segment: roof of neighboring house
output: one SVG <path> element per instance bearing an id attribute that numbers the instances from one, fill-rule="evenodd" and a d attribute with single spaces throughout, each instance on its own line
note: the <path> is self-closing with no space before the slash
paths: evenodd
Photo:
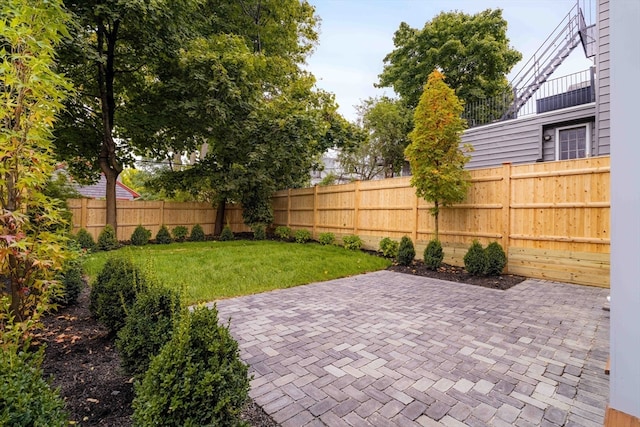
<path id="1" fill-rule="evenodd" d="M 72 185 L 79 193 L 88 198 L 99 199 L 104 199 L 106 196 L 106 177 L 102 173 L 99 180 L 96 184 L 88 185 L 81 185 L 74 182 Z M 116 200 L 133 200 L 141 196 L 136 192 L 121 182 L 116 180 Z"/>

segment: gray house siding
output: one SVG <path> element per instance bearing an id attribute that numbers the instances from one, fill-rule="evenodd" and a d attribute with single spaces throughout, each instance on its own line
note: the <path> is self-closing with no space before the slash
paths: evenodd
<path id="1" fill-rule="evenodd" d="M 598 25 L 598 50 L 596 58 L 597 70 L 597 88 L 596 92 L 597 100 L 597 108 L 596 137 L 600 142 L 598 155 L 610 154 L 610 52 L 609 0 L 599 0 L 597 5 Z"/>
<path id="2" fill-rule="evenodd" d="M 555 160 L 555 129 L 562 127 L 594 121 L 596 104 L 592 103 L 569 108 L 468 129 L 462 135 L 462 144 L 471 144 L 474 149 L 467 167 L 471 169 L 497 166 L 505 162 L 516 164 Z M 592 133 L 591 138 L 592 146 L 590 155 L 597 155 L 600 151 L 597 145 L 594 130 L 595 126 L 591 124 Z M 544 135 L 551 135 L 550 141 L 544 141 Z"/>

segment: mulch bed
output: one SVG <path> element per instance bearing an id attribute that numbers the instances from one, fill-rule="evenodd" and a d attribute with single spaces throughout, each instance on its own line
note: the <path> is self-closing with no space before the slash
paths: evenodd
<path id="1" fill-rule="evenodd" d="M 131 406 L 134 394 L 132 379 L 124 374 L 120 366 L 120 360 L 114 344 L 114 337 L 89 314 L 89 291 L 87 286 L 82 292 L 76 304 L 61 309 L 57 312 L 45 317 L 43 330 L 37 335 L 37 340 L 46 344 L 45 357 L 43 368 L 46 377 L 52 376 L 52 386 L 58 388 L 65 401 L 72 420 L 84 426 L 94 426 L 127 427 L 132 425 L 131 416 L 133 412 Z M 437 271 L 428 270 L 421 261 L 416 261 L 410 266 L 393 265 L 388 269 L 392 271 L 466 283 L 496 289 L 507 289 L 523 281 L 525 277 L 510 275 L 504 275 L 496 277 L 474 277 L 465 272 L 463 268 L 445 265 Z M 257 405 L 249 399 L 243 411 L 243 418 L 253 426 L 275 427 L 278 425 Z"/>

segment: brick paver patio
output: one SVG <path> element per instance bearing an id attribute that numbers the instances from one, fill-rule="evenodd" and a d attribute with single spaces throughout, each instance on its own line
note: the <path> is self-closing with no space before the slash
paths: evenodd
<path id="1" fill-rule="evenodd" d="M 604 373 L 608 352 L 609 313 L 601 309 L 609 290 L 529 279 L 506 292 L 384 271 L 218 302 L 221 320 L 231 319 L 231 331 L 240 344 L 243 361 L 249 363 L 254 376 L 250 396 L 284 427 L 318 426 L 602 426 L 608 395 L 608 378 Z"/>

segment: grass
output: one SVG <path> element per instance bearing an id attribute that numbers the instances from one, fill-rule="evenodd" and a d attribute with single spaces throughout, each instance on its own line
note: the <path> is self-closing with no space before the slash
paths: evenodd
<path id="1" fill-rule="evenodd" d="M 163 285 L 181 290 L 184 298 L 188 304 L 257 293 L 343 277 L 387 268 L 391 264 L 388 260 L 359 251 L 350 251 L 341 247 L 266 241 L 221 241 L 176 243 L 165 245 L 129 246 L 115 251 L 90 254 L 86 259 L 85 268 L 92 281 L 103 267 L 108 257 L 117 255 L 129 258 Z"/>

